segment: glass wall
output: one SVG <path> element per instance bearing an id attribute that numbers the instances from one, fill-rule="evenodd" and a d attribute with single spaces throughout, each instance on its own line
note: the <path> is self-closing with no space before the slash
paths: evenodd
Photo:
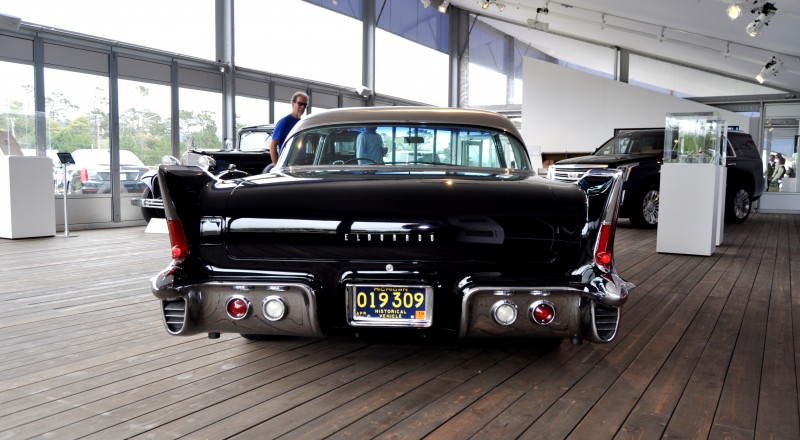
<path id="1" fill-rule="evenodd" d="M 468 106 L 482 107 L 522 103 L 523 84 L 523 62 L 525 58 L 533 58 L 613 80 L 615 73 L 616 53 L 615 49 L 571 39 L 543 32 L 534 31 L 536 36 L 530 44 L 512 38 L 494 25 L 502 25 L 500 29 L 507 29 L 508 25 L 481 16 L 476 22 L 470 33 L 469 41 Z"/>
<path id="2" fill-rule="evenodd" d="M 222 103 L 222 93 L 191 89 L 182 87 L 179 94 L 180 110 L 180 152 L 184 152 L 190 148 L 205 149 L 222 149 L 222 117 L 221 113 Z"/>
<path id="3" fill-rule="evenodd" d="M 235 21 L 235 61 L 238 66 L 317 81 L 354 87 L 361 85 L 362 67 L 362 21 L 300 0 L 267 1 L 259 0 L 236 0 L 234 9 Z"/>
<path id="4" fill-rule="evenodd" d="M 507 104 L 507 51 L 506 46 L 507 40 L 504 34 L 491 26 L 479 21 L 474 26 L 470 34 L 469 43 L 468 105 L 471 107 L 488 105 Z"/>
<path id="5" fill-rule="evenodd" d="M 242 127 L 269 123 L 270 119 L 269 100 L 263 99 L 246 97 L 237 95 L 235 103 L 236 113 L 236 127 L 237 131 Z"/>
<path id="6" fill-rule="evenodd" d="M 447 106 L 448 102 L 449 59 L 448 55 L 385 31 L 378 29 L 376 33 L 376 43 L 375 92 L 399 97 L 433 105 Z"/>
<path id="7" fill-rule="evenodd" d="M 442 14 L 434 7 L 425 7 L 419 2 L 396 2 L 376 0 L 376 15 L 378 19 L 375 40 L 375 93 L 399 97 L 433 105 L 448 106 L 449 65 L 449 19 L 447 14 Z"/>
<path id="8" fill-rule="evenodd" d="M 35 148 L 35 134 L 33 80 L 33 67 L 28 65 L 0 61 L 0 75 L 3 79 L 0 83 L 0 136 L 6 139 L 13 137 L 15 142 L 29 153 Z"/>
<path id="9" fill-rule="evenodd" d="M 286 116 L 291 113 L 292 109 L 292 104 L 288 101 L 284 102 L 280 102 L 276 101 L 274 105 L 275 109 L 275 117 L 274 122 L 276 123 L 282 118 Z"/>
<path id="10" fill-rule="evenodd" d="M 507 82 L 507 77 L 504 73 L 473 63 L 469 63 L 469 106 L 471 107 L 502 104 L 506 104 Z"/>
<path id="11" fill-rule="evenodd" d="M 67 193 L 78 194 L 94 195 L 111 193 L 108 78 L 102 76 L 56 69 L 46 68 L 45 72 L 47 133 L 48 149 L 64 152 L 71 152 L 77 163 L 67 168 Z M 64 190 L 60 185 L 55 191 L 60 192 Z"/>
<path id="12" fill-rule="evenodd" d="M 162 156 L 171 155 L 171 102 L 170 86 L 120 79 L 119 84 L 119 122 L 120 148 L 131 152 L 141 159 L 143 163 L 152 168 L 156 167 L 160 164 Z"/>
<path id="13" fill-rule="evenodd" d="M 769 184 L 769 192 L 800 192 L 797 184 L 798 154 L 800 147 L 800 103 L 790 103 L 786 104 L 766 104 L 765 109 L 763 144 L 763 155 L 767 164 L 765 175 Z"/>
<path id="14" fill-rule="evenodd" d="M 56 1 L 50 0 L 3 0 L 1 7 L 3 13 L 20 17 L 24 21 L 128 43 L 211 60 L 215 60 L 215 36 L 213 30 L 215 26 L 215 0 L 145 0 L 127 1 L 87 0 Z"/>

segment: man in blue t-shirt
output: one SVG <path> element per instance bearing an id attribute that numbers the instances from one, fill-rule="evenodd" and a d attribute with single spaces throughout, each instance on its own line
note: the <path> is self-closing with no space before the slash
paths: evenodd
<path id="1" fill-rule="evenodd" d="M 296 92 L 292 97 L 292 110 L 290 114 L 279 120 L 272 135 L 269 150 L 271 158 L 273 164 L 276 164 L 284 142 L 288 134 L 300 119 L 308 106 L 309 98 L 307 94 L 303 92 Z"/>

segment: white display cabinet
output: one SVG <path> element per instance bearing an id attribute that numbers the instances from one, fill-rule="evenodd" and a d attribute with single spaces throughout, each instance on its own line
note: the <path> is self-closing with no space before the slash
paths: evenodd
<path id="1" fill-rule="evenodd" d="M 725 188 L 727 175 L 724 142 L 725 124 L 713 113 L 684 113 L 668 114 L 666 122 L 664 163 L 661 168 L 659 206 L 659 218 L 657 234 L 657 252 L 710 256 L 722 242 L 723 234 Z"/>
<path id="2" fill-rule="evenodd" d="M 724 215 L 724 188 L 727 171 L 725 167 L 709 164 L 663 164 L 661 170 L 661 187 L 659 205 L 659 218 L 657 234 L 657 252 L 709 256 L 713 254 L 717 245 L 722 243 L 722 223 Z"/>
<path id="3" fill-rule="evenodd" d="M 55 236 L 55 216 L 53 174 L 53 161 L 48 157 L 14 156 L 0 155 L 0 237 L 13 239 L 20 238 Z"/>

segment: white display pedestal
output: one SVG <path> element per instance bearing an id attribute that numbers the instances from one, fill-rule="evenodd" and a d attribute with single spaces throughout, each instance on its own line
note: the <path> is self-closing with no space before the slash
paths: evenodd
<path id="1" fill-rule="evenodd" d="M 49 157 L 16 156 L 0 156 L 0 238 L 26 238 L 31 237 L 54 236 L 56 231 L 55 224 L 55 214 L 53 176 L 53 162 Z"/>
<path id="2" fill-rule="evenodd" d="M 156 233 L 167 234 L 169 233 L 166 218 L 152 218 L 149 222 L 145 229 L 145 233 Z"/>
<path id="3" fill-rule="evenodd" d="M 722 232 L 724 216 L 724 206 L 726 171 L 725 167 L 709 164 L 684 164 L 668 163 L 661 166 L 659 217 L 657 235 L 657 252 L 711 256 L 714 252 L 716 246 L 722 243 Z"/>

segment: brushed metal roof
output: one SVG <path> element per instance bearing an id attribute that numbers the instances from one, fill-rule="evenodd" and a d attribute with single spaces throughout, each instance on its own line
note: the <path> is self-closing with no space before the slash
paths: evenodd
<path id="1" fill-rule="evenodd" d="M 386 107 L 355 107 L 334 109 L 305 116 L 295 125 L 292 133 L 314 127 L 333 125 L 367 124 L 380 123 L 416 123 L 438 125 L 456 125 L 475 126 L 492 128 L 509 133 L 522 142 L 522 136 L 514 124 L 506 117 L 498 113 L 482 110 L 442 107 L 388 106 Z"/>

